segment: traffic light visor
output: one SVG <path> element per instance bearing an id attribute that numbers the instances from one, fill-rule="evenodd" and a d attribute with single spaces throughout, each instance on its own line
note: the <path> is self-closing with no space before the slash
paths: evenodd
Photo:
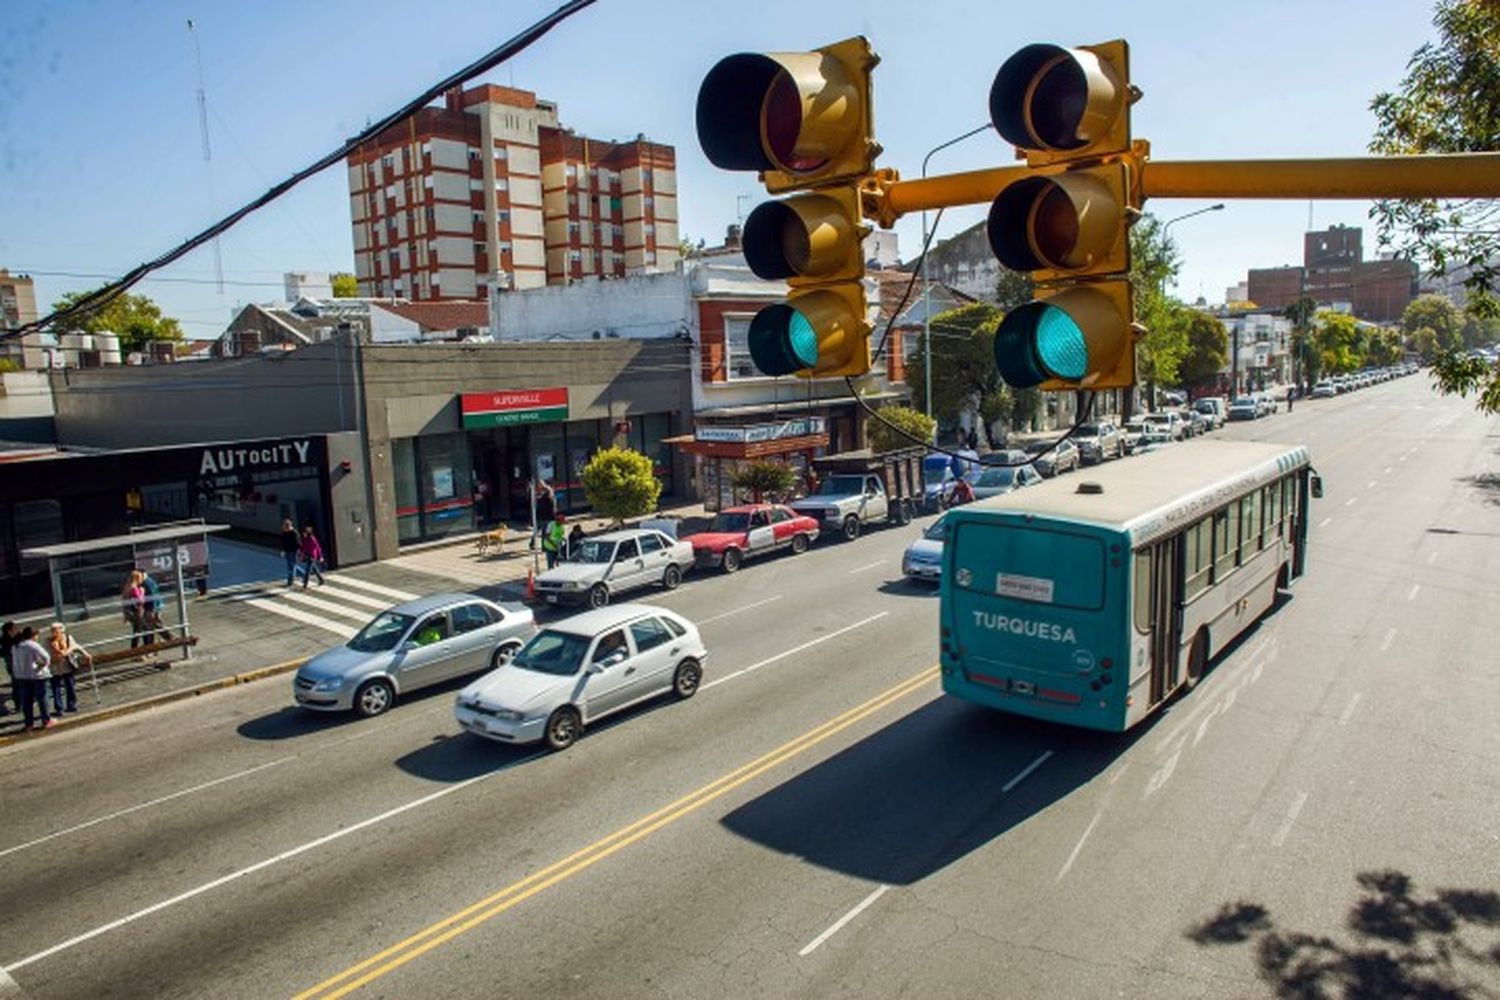
<path id="1" fill-rule="evenodd" d="M 1083 149 L 1105 139 L 1127 104 L 1127 88 L 1119 70 L 1088 49 L 1072 49 L 1042 43 L 1025 46 L 1003 63 L 993 82 L 990 97 L 991 121 L 1001 136 L 1021 149 L 1063 152 Z"/>
<path id="2" fill-rule="evenodd" d="M 746 263 L 757 276 L 767 280 L 779 280 L 797 277 L 830 277 L 845 269 L 858 268 L 862 260 L 862 250 L 855 224 L 858 209 L 852 194 L 845 205 L 830 195 L 812 194 L 763 203 L 753 210 L 745 222 L 743 244 Z"/>
<path id="3" fill-rule="evenodd" d="M 727 57 L 715 65 L 701 84 L 696 111 L 697 128 L 701 146 L 711 162 L 724 169 L 765 171 L 778 170 L 796 174 L 815 173 L 856 137 L 861 124 L 857 110 L 861 99 L 836 58 L 820 52 L 767 54 L 741 53 Z"/>
<path id="4" fill-rule="evenodd" d="M 780 303 L 763 309 L 753 318 L 747 335 L 749 350 L 754 366 L 765 375 L 775 376 L 792 374 L 803 369 L 813 368 L 818 359 L 818 338 L 813 325 L 804 314 L 788 304 Z"/>
<path id="5" fill-rule="evenodd" d="M 1027 388 L 1053 378 L 1074 381 L 1082 379 L 1088 370 L 1088 351 L 1083 329 L 1065 310 L 1042 302 L 1031 302 L 1008 313 L 997 331 L 994 350 L 997 368 L 1003 380 L 1012 387 Z"/>
<path id="6" fill-rule="evenodd" d="M 1104 166 L 1087 170 L 1027 178 L 1004 187 L 991 206 L 986 232 L 995 255 L 1008 268 L 1018 271 L 1045 269 L 1072 271 L 1091 269 L 1126 270 L 1129 265 L 1126 257 L 1123 171 L 1119 166 Z"/>

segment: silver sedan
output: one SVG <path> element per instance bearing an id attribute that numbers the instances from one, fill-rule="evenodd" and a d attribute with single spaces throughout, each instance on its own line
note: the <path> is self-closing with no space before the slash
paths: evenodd
<path id="1" fill-rule="evenodd" d="M 678 587 L 684 573 L 694 565 L 696 557 L 693 544 L 673 538 L 660 531 L 645 529 L 628 529 L 586 538 L 570 555 L 569 560 L 536 577 L 536 591 L 550 604 L 583 604 L 597 608 L 608 604 L 613 596 L 636 588 L 658 585 L 668 590 Z"/>

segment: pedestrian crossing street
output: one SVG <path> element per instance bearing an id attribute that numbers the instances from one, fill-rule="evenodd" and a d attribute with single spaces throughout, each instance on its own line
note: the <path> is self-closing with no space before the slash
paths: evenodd
<path id="1" fill-rule="evenodd" d="M 349 577 L 329 574 L 323 587 L 315 585 L 305 590 L 299 585 L 290 588 L 274 585 L 230 596 L 229 600 L 243 603 L 268 614 L 325 630 L 346 639 L 352 636 L 378 613 L 398 603 L 415 599 L 418 594 Z"/>

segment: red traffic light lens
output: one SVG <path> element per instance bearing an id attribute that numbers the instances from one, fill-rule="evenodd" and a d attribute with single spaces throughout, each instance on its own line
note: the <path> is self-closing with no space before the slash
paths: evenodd
<path id="1" fill-rule="evenodd" d="M 777 73 L 765 95 L 762 108 L 762 132 L 766 148 L 780 168 L 792 172 L 808 172 L 821 167 L 828 160 L 807 157 L 798 154 L 796 147 L 803 125 L 802 99 L 797 85 L 790 75 L 783 70 Z"/>

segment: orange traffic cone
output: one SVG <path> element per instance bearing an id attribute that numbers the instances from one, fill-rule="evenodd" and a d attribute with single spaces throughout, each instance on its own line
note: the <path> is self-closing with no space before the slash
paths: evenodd
<path id="1" fill-rule="evenodd" d="M 531 601 L 536 599 L 536 594 L 534 570 L 529 568 L 526 582 L 525 599 Z"/>

